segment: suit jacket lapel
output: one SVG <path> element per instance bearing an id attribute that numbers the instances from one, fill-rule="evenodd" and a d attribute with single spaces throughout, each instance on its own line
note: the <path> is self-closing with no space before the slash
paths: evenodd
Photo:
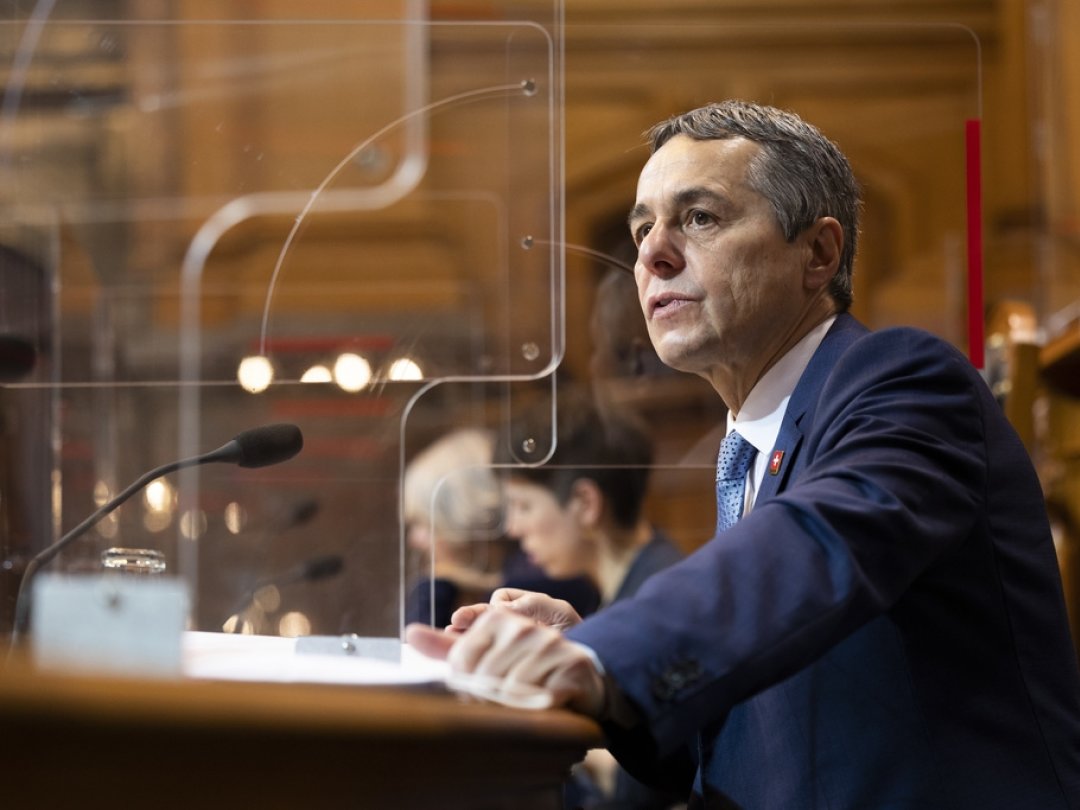
<path id="1" fill-rule="evenodd" d="M 832 368 L 839 358 L 854 341 L 869 331 L 849 314 L 841 314 L 837 318 L 813 356 L 793 392 L 789 402 L 755 502 L 760 503 L 781 491 L 786 487 L 792 469 L 796 466 L 804 435 L 804 427 L 812 424 L 818 396 Z"/>

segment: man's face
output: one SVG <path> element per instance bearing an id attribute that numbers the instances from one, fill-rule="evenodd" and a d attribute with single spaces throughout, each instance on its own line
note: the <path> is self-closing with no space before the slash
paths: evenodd
<path id="1" fill-rule="evenodd" d="M 801 271 L 809 253 L 801 239 L 788 244 L 768 200 L 749 186 L 745 177 L 749 163 L 761 150 L 757 144 L 742 138 L 700 141 L 679 134 L 663 145 L 650 159 L 640 175 L 636 203 L 628 221 L 639 250 L 635 271 L 639 299 L 652 341 L 662 360 L 672 367 L 712 379 L 726 368 L 752 376 L 779 354 L 808 306 Z"/>
<path id="2" fill-rule="evenodd" d="M 562 578 L 580 575 L 588 571 L 588 553 L 585 540 L 571 510 L 563 506 L 548 488 L 520 478 L 511 478 L 506 485 L 507 533 L 519 540 L 522 548 L 531 561 L 551 577 Z"/>

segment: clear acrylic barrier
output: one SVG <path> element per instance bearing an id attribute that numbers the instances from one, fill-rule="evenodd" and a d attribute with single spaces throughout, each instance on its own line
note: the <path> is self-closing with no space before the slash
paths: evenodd
<path id="1" fill-rule="evenodd" d="M 2 135 L 3 205 L 2 331 L 26 338 L 36 358 L 32 368 L 3 380 L 5 467 L 1 481 L 0 618 L 10 620 L 15 585 L 26 560 L 147 469 L 215 448 L 243 429 L 277 421 L 300 425 L 306 446 L 297 459 L 258 471 L 215 464 L 188 471 L 114 513 L 51 565 L 60 571 L 97 570 L 102 550 L 115 546 L 158 548 L 192 587 L 192 628 L 292 635 L 349 633 L 396 637 L 411 593 L 440 562 L 408 544 L 402 473 L 433 441 L 462 428 L 478 429 L 512 449 L 514 463 L 461 459 L 438 475 L 428 497 L 474 483 L 478 469 L 500 484 L 514 464 L 541 464 L 554 448 L 552 429 L 537 431 L 528 447 L 510 437 L 523 404 L 559 398 L 554 371 L 641 412 L 653 430 L 657 450 L 646 513 L 687 551 L 710 537 L 715 517 L 711 472 L 724 410 L 704 382 L 665 370 L 643 344 L 632 283 L 624 222 L 644 154 L 639 133 L 660 118 L 720 97 L 743 96 L 791 108 L 819 126 L 848 153 L 868 193 L 859 265 L 887 266 L 865 288 L 856 269 L 857 314 L 874 327 L 895 322 L 898 296 L 924 296 L 925 326 L 963 344 L 966 206 L 964 195 L 964 124 L 979 117 L 978 46 L 968 30 L 949 26 L 876 27 L 859 48 L 838 49 L 828 64 L 805 68 L 807 26 L 566 24 L 558 4 L 493 4 L 484 20 L 440 18 L 434 2 L 432 18 L 365 20 L 51 20 L 30 38 L 25 20 L 0 26 L 5 64 L 29 44 L 24 71 L 11 70 Z M 468 531 L 471 564 L 494 575 L 514 548 L 498 505 L 476 525 L 443 524 L 428 515 L 428 534 Z M 902 88 L 888 65 L 889 52 L 914 38 L 929 41 L 941 56 L 910 69 Z M 835 99 L 855 85 L 880 88 L 876 105 L 847 109 Z M 899 197 L 923 200 L 914 219 L 886 218 L 879 213 Z M 344 562 L 339 575 L 310 577 L 327 558 Z M 653 84 L 637 88 L 646 64 Z M 931 151 L 934 162 L 904 161 Z M 857 30 L 832 34 L 850 44 Z"/>
<path id="2" fill-rule="evenodd" d="M 286 464 L 257 470 L 215 465 L 187 469 L 107 518 L 52 565 L 65 570 L 94 570 L 107 546 L 158 547 L 196 593 L 194 627 L 262 632 L 396 635 L 400 626 L 401 534 L 397 502 L 403 415 L 417 391 L 447 378 L 527 377 L 553 366 L 560 336 L 555 332 L 557 125 L 555 49 L 548 32 L 532 22 L 432 24 L 422 21 L 49 21 L 36 33 L 18 106 L 7 117 L 5 227 L 33 237 L 15 240 L 39 273 L 39 314 L 22 329 L 38 358 L 33 370 L 6 390 L 21 418 L 38 418 L 42 429 L 18 437 L 53 435 L 53 447 L 33 446 L 33 473 L 12 479 L 5 502 L 23 485 L 36 500 L 24 510 L 40 523 L 3 549 L 14 573 L 26 559 L 148 468 L 213 449 L 244 429 L 271 422 L 295 422 L 306 436 L 303 454 Z M 344 561 L 343 575 L 321 582 L 296 581 L 306 565 L 329 557 Z M 0 28 L 9 57 L 26 41 L 28 25 L 17 23 Z M 78 68 L 61 59 L 75 48 Z"/>

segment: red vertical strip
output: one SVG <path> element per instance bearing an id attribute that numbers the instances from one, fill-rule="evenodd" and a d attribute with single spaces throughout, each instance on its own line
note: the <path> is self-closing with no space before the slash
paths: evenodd
<path id="1" fill-rule="evenodd" d="M 981 161 L 981 123 L 979 119 L 968 119 L 965 127 L 966 149 L 967 255 L 968 279 L 968 337 L 969 359 L 976 368 L 982 369 L 985 364 L 984 339 L 984 285 L 982 216 Z"/>

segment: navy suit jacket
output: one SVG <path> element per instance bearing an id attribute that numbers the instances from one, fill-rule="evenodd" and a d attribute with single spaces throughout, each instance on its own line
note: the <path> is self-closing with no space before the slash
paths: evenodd
<path id="1" fill-rule="evenodd" d="M 1080 809 L 1080 674 L 1069 634 L 1060 579 L 1040 487 L 1025 450 L 976 370 L 952 346 L 918 329 L 892 329 L 872 333 L 842 314 L 824 338 L 790 399 L 770 465 L 750 515 L 644 585 L 635 597 L 611 606 L 567 633 L 590 647 L 641 719 L 633 726 L 606 725 L 611 749 L 641 780 L 692 787 L 691 807 L 742 807 L 748 810 L 952 808 Z"/>

